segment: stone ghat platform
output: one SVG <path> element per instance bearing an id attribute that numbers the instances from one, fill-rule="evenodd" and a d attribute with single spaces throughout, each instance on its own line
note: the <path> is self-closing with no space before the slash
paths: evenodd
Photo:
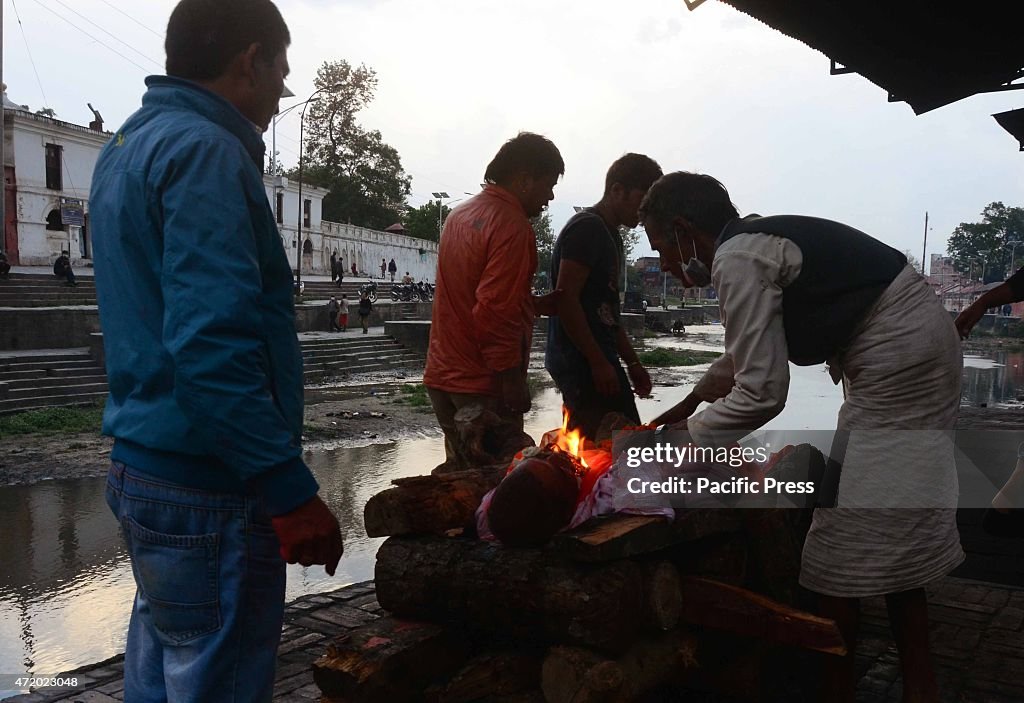
<path id="1" fill-rule="evenodd" d="M 962 703 L 1018 703 L 1024 699 L 1024 591 L 1002 585 L 949 577 L 929 587 L 931 643 L 937 667 L 942 701 Z M 364 582 L 329 592 L 302 597 L 287 606 L 278 658 L 274 700 L 283 703 L 301 703 L 320 700 L 320 692 L 313 680 L 312 663 L 323 654 L 329 640 L 381 616 L 382 611 L 376 600 L 373 582 Z M 883 598 L 864 599 L 861 620 L 862 631 L 857 650 L 859 679 L 856 699 L 865 703 L 897 703 L 901 696 L 898 654 L 889 629 Z M 5 703 L 114 703 L 123 700 L 123 655 L 64 675 L 77 676 L 81 686 L 76 690 L 45 689 L 7 699 Z M 677 692 L 658 701 L 726 702 L 709 694 Z"/>

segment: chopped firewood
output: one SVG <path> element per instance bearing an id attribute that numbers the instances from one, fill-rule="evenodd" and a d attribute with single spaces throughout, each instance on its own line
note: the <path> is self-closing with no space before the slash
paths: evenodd
<path id="1" fill-rule="evenodd" d="M 349 632 L 329 645 L 326 653 L 313 664 L 314 680 L 325 696 L 343 699 L 347 703 L 365 703 L 418 701 L 422 699 L 422 692 L 429 684 L 450 674 L 464 662 L 469 653 L 467 639 L 439 625 L 384 617 Z"/>
<path id="2" fill-rule="evenodd" d="M 696 667 L 697 638 L 694 634 L 684 630 L 677 630 L 658 636 L 639 640 L 626 652 L 616 659 L 609 659 L 594 652 L 575 647 L 558 646 L 551 648 L 544 662 L 541 675 L 542 689 L 548 703 L 607 703 L 633 700 L 663 683 L 680 680 L 688 671 Z"/>
<path id="3" fill-rule="evenodd" d="M 553 548 L 569 559 L 586 562 L 607 561 L 655 552 L 680 542 L 688 542 L 712 535 L 737 531 L 741 529 L 742 517 L 737 510 L 696 509 L 678 511 L 675 521 L 671 522 L 663 517 L 619 514 L 594 519 L 585 523 L 575 530 L 558 535 L 553 539 Z"/>
<path id="4" fill-rule="evenodd" d="M 636 636 L 655 627 L 672 628 L 677 620 L 678 585 L 670 563 L 653 568 L 627 559 L 597 566 L 566 562 L 544 550 L 508 549 L 487 542 L 424 537 L 391 537 L 378 549 L 375 581 L 377 598 L 382 607 L 402 617 L 459 622 L 476 629 L 526 641 L 579 643 L 599 649 L 621 650 Z"/>
<path id="5" fill-rule="evenodd" d="M 535 690 L 539 684 L 542 656 L 528 651 L 520 652 L 484 653 L 473 658 L 445 683 L 434 686 L 426 691 L 425 697 L 426 703 L 467 703 L 492 696 L 507 696 Z"/>
<path id="6" fill-rule="evenodd" d="M 370 498 L 364 509 L 364 519 L 366 534 L 371 537 L 424 533 L 429 534 L 443 534 L 449 530 L 473 524 L 475 511 L 484 495 L 500 482 L 505 473 L 506 465 L 480 469 L 395 480 L 396 485 Z"/>
<path id="7" fill-rule="evenodd" d="M 838 655 L 846 654 L 847 648 L 835 622 L 785 605 L 745 589 L 712 580 L 682 575 L 682 621 L 726 632 L 761 638 L 768 641 Z"/>

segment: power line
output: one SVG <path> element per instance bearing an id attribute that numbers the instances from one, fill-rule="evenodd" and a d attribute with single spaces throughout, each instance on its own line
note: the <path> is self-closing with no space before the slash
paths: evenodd
<path id="1" fill-rule="evenodd" d="M 39 88 L 43 98 L 44 104 L 48 105 L 49 102 L 43 89 L 36 65 L 31 51 L 20 15 L 15 0 L 11 0 L 23 39 L 37 82 Z"/>
<path id="2" fill-rule="evenodd" d="M 52 0 L 82 19 L 92 25 L 118 42 L 153 64 L 162 68 L 161 64 L 142 52 L 135 48 L 112 33 L 80 13 L 69 6 L 62 0 Z M 37 0 L 36 0 L 37 4 L 42 4 Z"/>
<path id="3" fill-rule="evenodd" d="M 126 17 L 144 29 L 145 29 L 159 38 L 163 38 L 162 34 L 154 30 L 133 17 L 111 3 L 107 0 L 100 0 L 102 2 Z"/>
<path id="4" fill-rule="evenodd" d="M 139 64 L 94 36 L 82 29 L 72 21 L 59 14 L 54 10 L 42 4 L 39 0 L 35 0 L 36 4 L 50 12 L 70 25 L 82 34 L 103 46 L 135 66 L 144 72 L 149 74 L 149 70 Z"/>

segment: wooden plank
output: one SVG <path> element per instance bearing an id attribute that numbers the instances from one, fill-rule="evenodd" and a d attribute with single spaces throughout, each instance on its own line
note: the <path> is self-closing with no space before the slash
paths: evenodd
<path id="1" fill-rule="evenodd" d="M 761 638 L 771 642 L 839 655 L 847 654 L 846 645 L 835 622 L 788 606 L 742 588 L 699 577 L 681 576 L 682 602 L 681 621 L 692 624 L 746 636 Z"/>
<path id="2" fill-rule="evenodd" d="M 619 514 L 592 519 L 573 531 L 557 535 L 552 541 L 551 549 L 561 556 L 575 561 L 595 562 L 616 560 L 657 551 L 681 542 L 694 541 L 711 535 L 739 531 L 742 525 L 742 517 L 737 511 L 704 509 L 679 511 L 673 523 L 662 517 Z"/>

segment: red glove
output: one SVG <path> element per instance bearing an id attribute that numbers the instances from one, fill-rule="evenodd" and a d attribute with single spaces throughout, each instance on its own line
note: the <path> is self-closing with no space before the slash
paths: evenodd
<path id="1" fill-rule="evenodd" d="M 289 513 L 272 518 L 272 526 L 279 540 L 281 557 L 288 563 L 298 563 L 304 566 L 322 564 L 329 575 L 333 576 L 343 553 L 343 541 L 338 521 L 318 495 Z"/>

